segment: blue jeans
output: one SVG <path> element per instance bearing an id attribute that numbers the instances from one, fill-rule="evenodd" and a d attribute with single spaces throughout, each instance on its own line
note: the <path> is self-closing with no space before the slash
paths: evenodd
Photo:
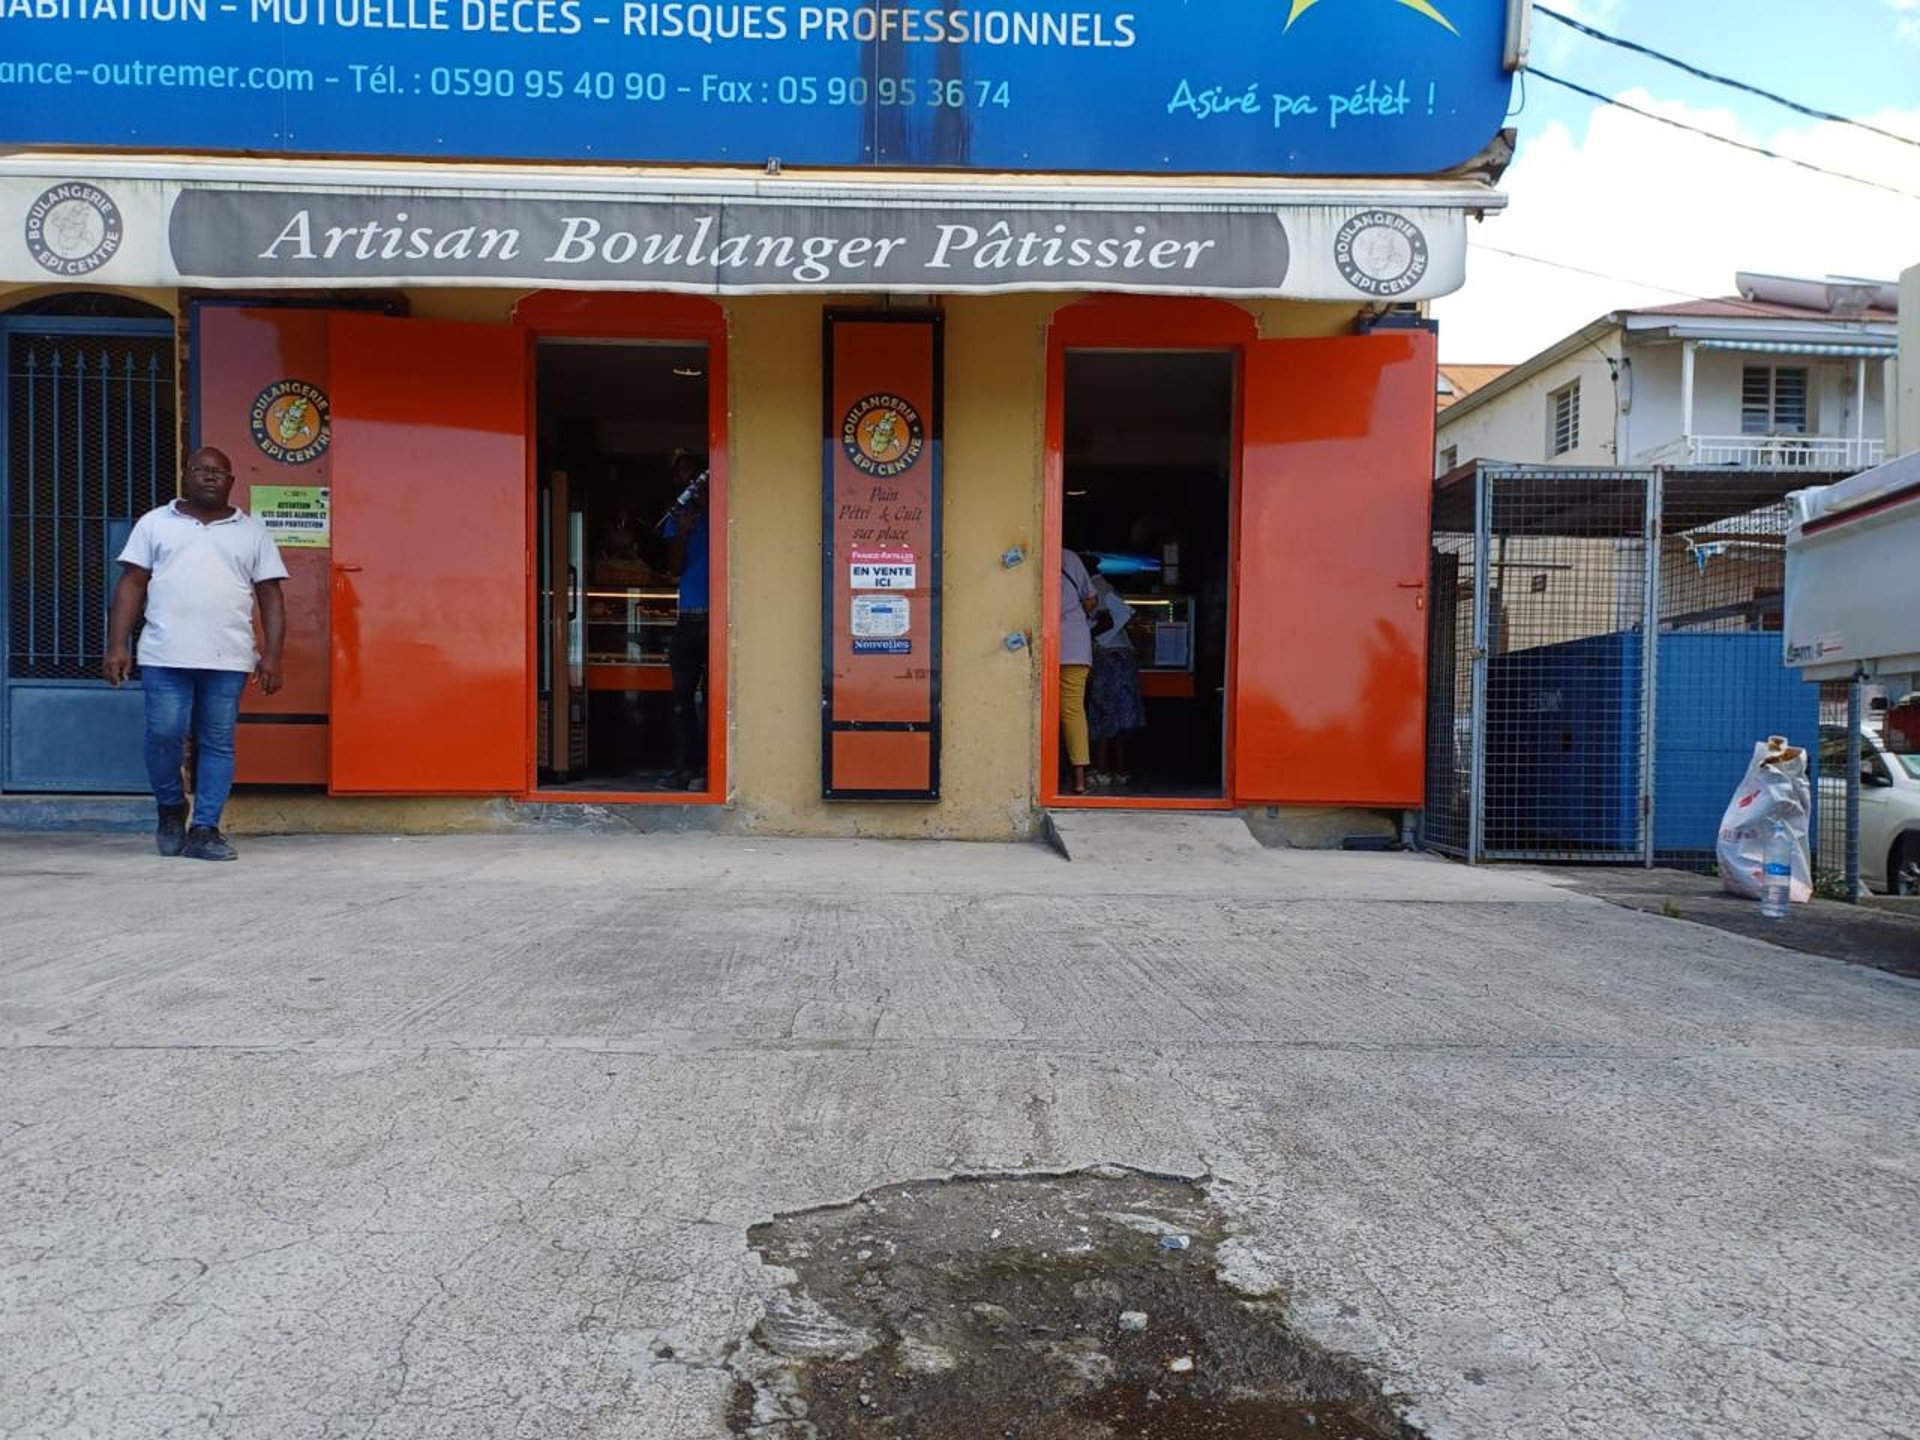
<path id="1" fill-rule="evenodd" d="M 195 750 L 194 824 L 218 827 L 235 775 L 235 732 L 240 698 L 248 677 L 247 672 L 143 666 L 140 673 L 145 697 L 145 757 L 155 798 L 160 807 L 182 807 L 187 803 L 181 776 L 185 740 L 191 730 Z"/>

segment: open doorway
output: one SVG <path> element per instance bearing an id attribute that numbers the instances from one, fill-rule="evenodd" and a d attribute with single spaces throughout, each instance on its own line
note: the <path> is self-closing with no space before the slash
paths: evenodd
<path id="1" fill-rule="evenodd" d="M 709 656 L 705 494 L 686 507 L 676 504 L 707 469 L 709 351 L 703 344 L 545 339 L 536 346 L 537 788 L 603 795 L 706 791 L 713 726 L 706 701 Z"/>
<path id="2" fill-rule="evenodd" d="M 1065 353 L 1062 546 L 1081 555 L 1099 590 L 1086 699 L 1090 746 L 1086 798 L 1217 801 L 1226 795 L 1235 381 L 1235 356 L 1228 351 L 1069 350 Z M 1072 755 L 1063 753 L 1060 791 L 1074 799 Z"/>

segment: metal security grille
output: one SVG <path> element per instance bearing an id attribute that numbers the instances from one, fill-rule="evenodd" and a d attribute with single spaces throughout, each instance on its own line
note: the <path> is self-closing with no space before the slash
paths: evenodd
<path id="1" fill-rule="evenodd" d="M 9 604 L 7 674 L 14 680 L 96 679 L 104 655 L 109 594 L 117 572 L 113 559 L 135 519 L 174 494 L 175 395 L 173 342 L 170 336 L 64 333 L 51 327 L 46 331 L 12 329 L 4 332 Z"/>
<path id="2" fill-rule="evenodd" d="M 1480 464 L 1447 475 L 1436 487 L 1430 612 L 1429 779 L 1422 834 L 1427 846 L 1470 859 L 1642 862 L 1712 868 L 1721 815 L 1745 773 L 1755 740 L 1782 733 L 1818 757 L 1820 693 L 1783 664 L 1780 639 L 1788 492 L 1835 476 L 1760 470 L 1667 471 Z"/>

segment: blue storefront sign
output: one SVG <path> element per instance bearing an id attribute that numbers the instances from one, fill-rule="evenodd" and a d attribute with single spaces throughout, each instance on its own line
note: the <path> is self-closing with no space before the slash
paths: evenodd
<path id="1" fill-rule="evenodd" d="M 1503 123 L 1511 89 L 1501 63 L 1507 5 L 1498 0 L 1021 0 L 976 6 L 961 0 L 890 0 L 861 4 L 656 0 L 0 0 L 0 143 L 439 158 L 963 168 L 1017 171 L 1417 175 L 1445 170 L 1474 156 Z"/>

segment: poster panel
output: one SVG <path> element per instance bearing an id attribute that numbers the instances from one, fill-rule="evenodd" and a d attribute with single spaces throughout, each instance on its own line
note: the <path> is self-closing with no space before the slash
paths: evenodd
<path id="1" fill-rule="evenodd" d="M 823 534 L 823 794 L 826 799 L 932 801 L 939 797 L 939 722 L 942 463 L 942 320 L 937 312 L 828 312 L 825 332 Z"/>
<path id="2" fill-rule="evenodd" d="M 330 548 L 329 491 L 323 487 L 267 486 L 255 485 L 252 492 L 253 512 L 281 549 Z"/>

